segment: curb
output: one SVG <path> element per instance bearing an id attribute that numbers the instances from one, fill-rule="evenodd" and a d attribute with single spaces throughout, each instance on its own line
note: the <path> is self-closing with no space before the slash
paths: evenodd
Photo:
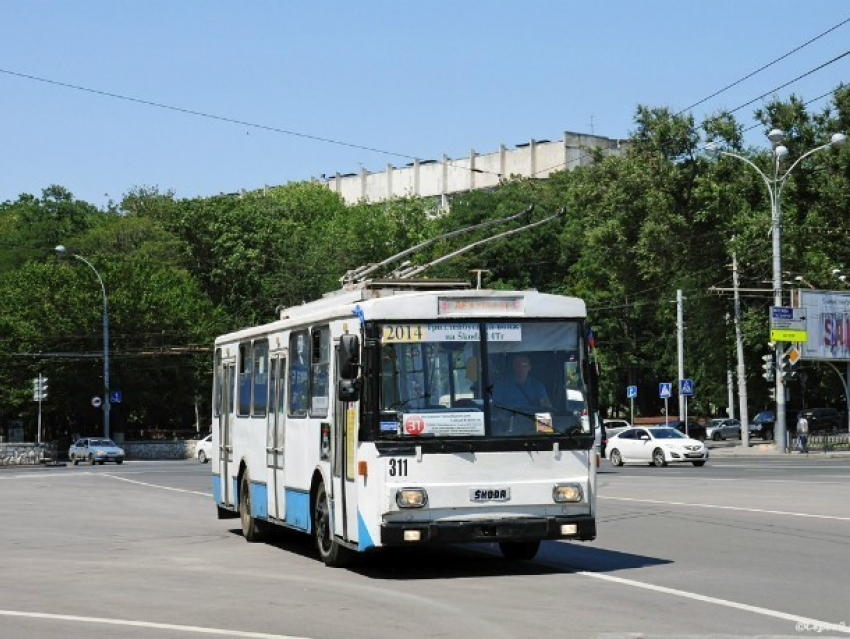
<path id="1" fill-rule="evenodd" d="M 799 451 L 783 452 L 778 452 L 765 446 L 760 446 L 746 450 L 741 447 L 727 448 L 720 448 L 710 449 L 710 458 L 727 457 L 744 457 L 788 459 L 786 458 L 805 456 L 809 459 L 821 459 L 850 458 L 850 450 L 830 451 L 825 452 L 821 450 L 811 450 L 807 453 L 800 453 Z"/>

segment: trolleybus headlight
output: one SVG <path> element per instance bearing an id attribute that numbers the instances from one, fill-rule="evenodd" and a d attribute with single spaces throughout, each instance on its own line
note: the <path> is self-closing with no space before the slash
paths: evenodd
<path id="1" fill-rule="evenodd" d="M 556 484 L 553 488 L 553 498 L 555 502 L 579 502 L 583 500 L 583 494 L 582 487 L 578 484 Z"/>
<path id="2" fill-rule="evenodd" d="M 421 488 L 403 488 L 396 491 L 396 503 L 401 508 L 421 508 L 427 504 L 427 493 L 425 489 Z"/>

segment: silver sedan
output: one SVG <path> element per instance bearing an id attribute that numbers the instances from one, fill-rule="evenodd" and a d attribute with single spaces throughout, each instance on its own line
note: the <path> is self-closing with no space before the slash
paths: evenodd
<path id="1" fill-rule="evenodd" d="M 741 439 L 741 424 L 739 420 L 730 418 L 713 419 L 706 424 L 706 438 L 715 441 L 725 440 L 729 438 Z"/>

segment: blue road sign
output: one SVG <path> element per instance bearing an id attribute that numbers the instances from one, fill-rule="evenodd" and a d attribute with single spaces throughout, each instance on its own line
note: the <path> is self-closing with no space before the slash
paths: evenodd
<path id="1" fill-rule="evenodd" d="M 122 399 L 122 392 L 119 390 L 110 391 L 110 403 L 121 403 Z"/>
<path id="2" fill-rule="evenodd" d="M 659 383 L 659 396 L 663 399 L 667 399 L 671 397 L 672 393 L 672 383 L 668 382 Z"/>
<path id="3" fill-rule="evenodd" d="M 637 386 L 631 385 L 627 387 L 627 398 L 636 398 L 637 396 Z"/>
<path id="4" fill-rule="evenodd" d="M 694 387 L 693 380 L 691 379 L 681 379 L 680 382 L 680 395 L 685 396 L 692 396 Z"/>

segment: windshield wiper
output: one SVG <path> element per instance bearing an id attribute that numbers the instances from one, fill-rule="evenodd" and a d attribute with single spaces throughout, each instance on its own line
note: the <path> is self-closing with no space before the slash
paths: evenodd
<path id="1" fill-rule="evenodd" d="M 502 405 L 491 401 L 491 406 L 507 411 L 513 414 L 521 415 L 529 418 L 533 420 L 536 419 L 536 413 L 530 413 L 507 406 Z"/>
<path id="2" fill-rule="evenodd" d="M 396 410 L 405 408 L 410 402 L 423 399 L 428 399 L 432 396 L 429 392 L 421 395 L 407 398 L 401 399 L 387 408 L 387 410 Z"/>

